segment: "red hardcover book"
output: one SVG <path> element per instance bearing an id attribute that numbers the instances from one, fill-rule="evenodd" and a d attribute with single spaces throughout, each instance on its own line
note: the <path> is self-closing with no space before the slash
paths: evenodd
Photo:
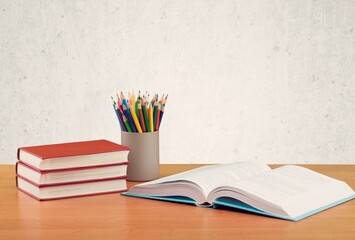
<path id="1" fill-rule="evenodd" d="M 96 166 L 107 166 L 115 164 L 128 162 L 127 161 L 130 148 L 105 140 L 94 140 L 92 141 L 87 141 L 66 143 L 46 145 L 26 147 L 20 147 L 17 154 L 18 160 L 41 171 L 45 170 L 66 169 Z"/>
<path id="2" fill-rule="evenodd" d="M 36 185 L 41 186 L 49 186 L 54 184 L 75 183 L 85 181 L 89 181 L 101 179 L 110 179 L 118 177 L 126 177 L 127 171 L 127 162 L 109 165 L 110 166 L 95 166 L 76 168 L 66 169 L 44 170 L 40 170 L 29 165 L 21 162 L 17 162 L 16 167 L 16 175 Z"/>
<path id="3" fill-rule="evenodd" d="M 60 199 L 77 197 L 88 196 L 111 193 L 116 193 L 120 192 L 127 191 L 126 176 L 104 179 L 100 179 L 84 181 L 73 183 L 52 184 L 42 185 L 35 184 L 35 183 L 18 175 L 16 178 L 16 183 L 19 190 L 40 201 Z"/>

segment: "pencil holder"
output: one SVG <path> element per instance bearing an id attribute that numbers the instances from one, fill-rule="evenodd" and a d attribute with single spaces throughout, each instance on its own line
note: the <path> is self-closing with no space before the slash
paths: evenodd
<path id="1" fill-rule="evenodd" d="M 148 181 L 153 180 L 159 178 L 159 131 L 153 132 L 138 133 L 130 132 L 125 132 L 121 131 L 121 140 L 122 144 L 131 148 L 128 158 L 129 162 L 127 172 L 128 180 L 133 181 Z"/>

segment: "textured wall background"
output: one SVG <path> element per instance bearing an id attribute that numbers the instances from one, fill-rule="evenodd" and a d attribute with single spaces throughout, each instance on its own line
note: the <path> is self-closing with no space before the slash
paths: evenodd
<path id="1" fill-rule="evenodd" d="M 169 93 L 169 100 L 161 129 L 161 163 L 219 163 L 240 160 L 258 159 L 270 163 L 355 163 L 355 1 L 190 1 L 166 1 L 160 0 L 142 1 L 1 1 L 0 12 L 0 89 L 0 163 L 16 163 L 16 148 L 21 146 L 102 138 L 120 142 L 119 125 L 112 109 L 110 97 L 116 91 L 141 90 L 160 93 Z"/>

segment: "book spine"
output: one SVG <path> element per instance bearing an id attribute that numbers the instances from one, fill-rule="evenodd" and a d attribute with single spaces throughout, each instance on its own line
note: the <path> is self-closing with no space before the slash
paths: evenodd
<path id="1" fill-rule="evenodd" d="M 17 175 L 18 171 L 18 163 L 20 162 L 16 162 L 15 168 L 16 174 L 15 176 L 16 180 L 16 186 L 18 189 L 18 179 L 17 177 L 18 173 Z"/>
<path id="2" fill-rule="evenodd" d="M 18 148 L 17 151 L 17 159 L 19 162 L 20 158 L 20 152 L 21 148 Z"/>

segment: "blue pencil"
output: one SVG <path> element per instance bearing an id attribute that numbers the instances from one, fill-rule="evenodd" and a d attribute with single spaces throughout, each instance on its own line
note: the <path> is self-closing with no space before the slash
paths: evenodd
<path id="1" fill-rule="evenodd" d="M 115 104 L 113 104 L 113 107 L 115 112 L 120 124 L 121 130 L 122 131 L 126 131 L 126 130 L 121 119 L 117 110 L 115 106 Z"/>
<path id="2" fill-rule="evenodd" d="M 123 107 L 123 112 L 127 119 L 131 128 L 132 132 L 138 132 L 135 125 L 133 121 L 133 119 L 129 110 L 129 108 L 128 110 L 124 104 Z"/>
<path id="3" fill-rule="evenodd" d="M 115 112 L 120 124 L 121 130 L 122 131 L 126 131 L 126 129 L 123 122 L 122 116 L 119 115 L 121 114 L 119 114 L 117 109 L 116 108 L 116 103 L 111 95 L 111 98 L 113 102 L 113 107 Z"/>
<path id="4" fill-rule="evenodd" d="M 161 122 L 163 118 L 165 107 L 166 106 L 163 106 L 160 113 L 160 116 L 158 130 L 159 130 Z"/>
<path id="5" fill-rule="evenodd" d="M 123 105 L 125 105 L 128 110 L 129 108 L 129 107 L 126 99 L 125 99 L 123 94 L 121 90 L 121 97 Z"/>

